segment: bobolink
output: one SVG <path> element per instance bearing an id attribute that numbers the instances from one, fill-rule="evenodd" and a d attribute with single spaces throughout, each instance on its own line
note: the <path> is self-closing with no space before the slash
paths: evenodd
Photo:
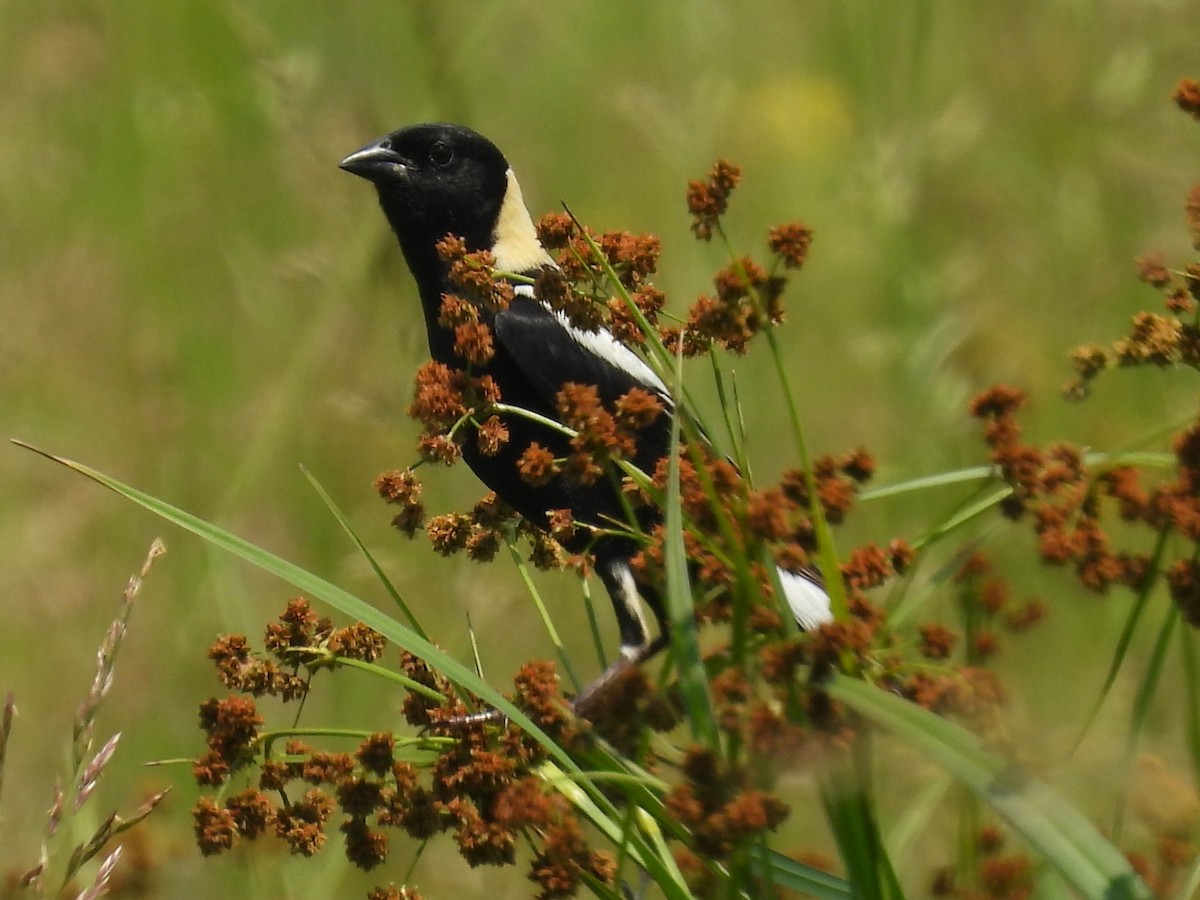
<path id="1" fill-rule="evenodd" d="M 423 124 L 400 129 L 345 157 L 340 168 L 371 181 L 420 291 L 432 359 L 453 369 L 492 379 L 504 403 L 558 421 L 557 396 L 568 385 L 593 386 L 603 407 L 609 411 L 634 388 L 658 399 L 662 412 L 635 430 L 633 452 L 626 457 L 643 472 L 652 473 L 669 452 L 670 417 L 675 407 L 667 386 L 648 364 L 606 330 L 584 331 L 539 301 L 530 283 L 514 283 L 514 298 L 505 309 L 478 308 L 477 320 L 488 328 L 492 341 L 487 359 L 466 360 L 442 314 L 444 295 L 457 293 L 449 277 L 449 265 L 435 248 L 447 235 L 462 239 L 468 252 L 489 250 L 497 270 L 533 277 L 556 264 L 539 241 L 512 168 L 492 142 L 466 127 L 449 124 Z M 552 427 L 521 415 L 505 414 L 499 417 L 509 433 L 507 442 L 485 454 L 470 432 L 461 443 L 463 457 L 479 478 L 503 500 L 536 526 L 546 529 L 550 510 L 569 510 L 577 523 L 602 529 L 600 533 L 581 527 L 567 545 L 568 551 L 590 553 L 615 609 L 625 664 L 643 659 L 662 645 L 665 628 L 663 606 L 654 585 L 638 582 L 629 563 L 640 545 L 611 526 L 628 520 L 628 507 L 619 494 L 619 476 L 582 479 L 560 471 L 535 480 L 520 472 L 522 457 L 533 442 L 558 459 L 570 453 L 569 437 Z M 813 575 L 779 571 L 789 606 L 801 627 L 810 629 L 830 619 L 830 600 Z M 652 643 L 639 597 L 646 599 L 658 621 L 660 638 Z M 661 519 L 658 510 L 641 508 L 635 525 L 644 532 Z"/>

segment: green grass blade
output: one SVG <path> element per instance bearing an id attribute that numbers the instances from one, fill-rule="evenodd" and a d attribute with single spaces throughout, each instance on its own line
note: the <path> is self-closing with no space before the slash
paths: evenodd
<path id="1" fill-rule="evenodd" d="M 581 588 L 591 637 L 597 656 L 600 671 L 606 670 L 608 666 L 608 659 L 604 647 L 604 642 L 601 634 L 599 622 L 589 584 L 587 579 L 582 579 Z"/>
<path id="2" fill-rule="evenodd" d="M 1200 663 L 1197 659 L 1195 629 L 1185 627 L 1180 634 L 1180 649 L 1183 665 L 1185 684 L 1184 698 L 1186 718 L 1186 742 L 1192 769 L 1194 782 L 1200 772 Z"/>
<path id="3" fill-rule="evenodd" d="M 765 332 L 779 383 L 784 394 L 784 403 L 787 409 L 794 442 L 809 493 L 809 506 L 818 545 L 818 560 L 826 592 L 830 599 L 831 609 L 835 619 L 843 622 L 849 615 L 847 597 L 833 535 L 821 504 L 811 461 L 799 416 L 798 407 L 785 366 L 774 328 L 767 328 Z"/>
<path id="4" fill-rule="evenodd" d="M 997 474 L 997 467 L 990 465 L 963 468 L 867 489 L 858 494 L 858 499 L 863 502 L 888 498 L 909 493 L 957 484 L 984 480 Z M 1090 467 L 1111 467 L 1119 465 L 1133 465 L 1146 468 L 1172 468 L 1177 461 L 1173 454 L 1161 452 L 1092 452 L 1084 455 L 1084 463 Z"/>
<path id="5" fill-rule="evenodd" d="M 564 771 L 572 774 L 598 810 L 615 821 L 619 812 L 606 795 L 597 788 L 570 755 L 498 691 L 470 670 L 406 626 L 341 588 L 223 529 L 75 461 L 52 455 L 22 442 L 13 440 L 19 445 L 84 476 L 125 498 L 222 549 L 291 584 L 308 595 L 371 627 L 396 645 L 417 655 L 452 681 L 474 693 L 539 742 Z M 659 860 L 656 865 L 652 849 L 642 834 L 625 835 L 628 846 L 648 860 L 647 867 L 653 877 L 662 877 L 664 884 L 670 881 Z M 687 893 L 667 891 L 669 897 L 687 900 Z"/>
<path id="6" fill-rule="evenodd" d="M 981 739 L 962 727 L 862 681 L 836 674 L 825 683 L 829 694 L 869 720 L 917 748 L 973 790 L 1063 877 L 1068 884 L 1085 897 L 1112 900 L 1148 900 L 1153 896 L 1118 849 L 1108 842 L 1085 817 L 1024 770 L 985 747 Z"/>
<path id="7" fill-rule="evenodd" d="M 568 678 L 577 692 L 582 690 L 582 685 L 574 670 L 557 629 L 552 620 L 526 564 L 512 541 L 505 541 L 510 555 L 536 608 L 563 668 Z"/>
<path id="8" fill-rule="evenodd" d="M 1137 745 L 1145 728 L 1146 722 L 1157 691 L 1174 631 L 1180 619 L 1179 609 L 1173 602 L 1169 607 L 1160 627 L 1147 667 L 1134 701 L 1129 729 L 1127 734 L 1124 767 L 1126 775 L 1131 771 L 1135 758 Z M 1119 840 L 1122 834 L 1124 814 L 1127 798 L 1123 792 L 1118 799 L 1112 831 L 1115 840 Z"/>
<path id="9" fill-rule="evenodd" d="M 50 454 L 22 442 L 13 442 L 80 474 L 224 550 L 289 583 L 346 615 L 371 627 L 398 646 L 415 654 L 453 680 L 476 694 L 534 737 L 569 771 L 579 771 L 571 758 L 534 723 L 499 692 L 464 666 L 411 629 L 336 585 L 221 528 L 77 462 Z"/>
<path id="10" fill-rule="evenodd" d="M 752 852 L 750 863 L 752 872 L 758 876 L 771 879 L 775 886 L 797 891 L 820 900 L 844 900 L 855 896 L 849 883 L 844 879 L 792 859 L 776 851 L 756 846 Z"/>
<path id="11" fill-rule="evenodd" d="M 852 755 L 830 761 L 820 779 L 821 800 L 855 896 L 867 900 L 903 900 L 904 896 L 883 841 L 877 818 L 877 807 L 870 790 L 870 745 L 865 737 L 854 747 Z"/>
<path id="12" fill-rule="evenodd" d="M 348 519 L 315 477 L 304 465 L 300 466 L 302 473 L 339 524 L 362 554 L 386 591 L 393 600 L 413 630 L 424 639 L 429 640 L 428 634 L 424 630 L 415 615 L 396 589 L 373 555 L 354 530 Z"/>
<path id="13" fill-rule="evenodd" d="M 1127 616 L 1113 653 L 1107 673 L 1095 700 L 1072 747 L 1072 755 L 1077 751 L 1088 733 L 1111 690 L 1124 663 L 1137 627 L 1147 606 L 1150 594 L 1157 581 L 1156 575 L 1161 566 L 1162 558 L 1167 545 L 1170 529 L 1164 528 L 1159 534 L 1144 581 Z"/>
<path id="14" fill-rule="evenodd" d="M 966 468 L 908 480 L 888 485 L 883 485 L 861 491 L 858 495 L 858 500 L 865 502 L 893 497 L 909 493 L 963 483 L 985 480 L 995 475 L 997 470 L 994 466 L 987 465 Z"/>
<path id="15" fill-rule="evenodd" d="M 685 707 L 692 733 L 707 746 L 716 748 L 719 739 L 695 627 L 687 558 L 683 535 L 684 525 L 680 481 L 680 417 L 677 411 L 672 417 L 665 524 L 664 564 L 666 569 L 665 606 L 670 625 L 670 636 Z M 676 384 L 680 382 L 680 369 L 677 361 Z"/>
<path id="16" fill-rule="evenodd" d="M 685 900 L 690 897 L 686 884 L 657 828 L 642 823 L 642 832 L 648 834 L 649 840 L 636 846 L 627 842 L 630 830 L 624 827 L 625 817 L 616 818 L 602 810 L 588 793 L 582 790 L 578 782 L 552 763 L 547 762 L 540 765 L 537 774 L 571 803 L 577 810 L 616 846 L 626 842 L 626 851 L 635 862 L 654 877 L 657 884 L 667 896 Z"/>

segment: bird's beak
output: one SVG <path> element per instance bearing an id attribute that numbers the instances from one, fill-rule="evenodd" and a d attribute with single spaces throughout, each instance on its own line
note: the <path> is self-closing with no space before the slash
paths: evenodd
<path id="1" fill-rule="evenodd" d="M 372 143 L 350 154 L 340 162 L 339 168 L 373 182 L 404 175 L 408 170 L 407 161 L 387 145 L 386 138 Z"/>

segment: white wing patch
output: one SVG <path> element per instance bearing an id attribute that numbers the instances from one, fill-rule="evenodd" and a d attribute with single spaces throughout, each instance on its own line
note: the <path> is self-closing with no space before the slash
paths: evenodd
<path id="1" fill-rule="evenodd" d="M 823 624 L 833 621 L 830 598 L 822 588 L 804 575 L 780 569 L 778 571 L 785 598 L 801 628 L 807 631 L 813 630 Z"/>
<path id="2" fill-rule="evenodd" d="M 590 352 L 628 374 L 636 380 L 658 393 L 670 405 L 674 405 L 670 393 L 666 385 L 650 366 L 626 346 L 622 344 L 607 330 L 585 331 L 572 326 L 564 313 L 560 311 L 550 310 L 556 317 L 575 341 Z"/>
<path id="3" fill-rule="evenodd" d="M 573 340 L 591 353 L 630 375 L 637 381 L 656 392 L 672 408 L 674 404 L 668 388 L 655 371 L 634 352 L 620 342 L 606 329 L 590 332 L 574 327 L 563 312 L 554 310 L 543 304 L 544 308 L 553 314 Z M 517 296 L 533 299 L 535 295 L 533 286 L 528 284 L 514 284 L 513 289 Z"/>
<path id="4" fill-rule="evenodd" d="M 512 168 L 507 171 L 507 189 L 494 232 L 492 250 L 498 270 L 517 273 L 528 272 L 556 264 L 540 243 Z M 648 364 L 606 330 L 587 332 L 572 326 L 564 314 L 545 307 L 555 315 L 568 333 L 580 346 L 631 376 L 638 382 L 655 391 L 672 407 L 673 402 L 667 386 Z M 535 295 L 532 285 L 518 284 L 514 286 L 514 294 L 532 299 Z"/>

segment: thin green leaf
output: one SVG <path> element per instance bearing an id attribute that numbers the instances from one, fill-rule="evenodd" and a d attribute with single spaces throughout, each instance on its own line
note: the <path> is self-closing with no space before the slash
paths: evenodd
<path id="1" fill-rule="evenodd" d="M 1180 634 L 1180 652 L 1182 657 L 1185 683 L 1184 698 L 1186 718 L 1186 741 L 1191 762 L 1194 782 L 1200 775 L 1200 662 L 1197 657 L 1195 628 L 1184 628 Z"/>
<path id="2" fill-rule="evenodd" d="M 336 585 L 221 528 L 77 462 L 50 454 L 22 442 L 13 440 L 17 444 L 80 474 L 224 550 L 287 582 L 350 617 L 367 625 L 400 647 L 417 655 L 452 680 L 460 683 L 532 736 L 568 771 L 580 771 L 571 758 L 532 721 L 498 691 L 456 660 L 407 627 Z"/>
<path id="3" fill-rule="evenodd" d="M 941 812 L 948 788 L 955 783 L 949 774 L 935 779 L 908 799 L 903 809 L 898 813 L 896 822 L 890 829 L 885 841 L 890 857 L 897 859 L 908 859 L 914 856 L 917 844 L 928 831 L 931 819 Z"/>
<path id="4" fill-rule="evenodd" d="M 588 581 L 584 579 L 581 583 L 581 587 L 592 641 L 597 655 L 600 671 L 605 671 L 608 667 L 608 663 L 595 606 Z"/>
<path id="5" fill-rule="evenodd" d="M 812 519 L 818 547 L 818 561 L 826 592 L 830 599 L 832 613 L 837 620 L 845 620 L 848 616 L 848 603 L 837 552 L 832 532 L 821 504 L 810 457 L 800 421 L 797 402 L 788 377 L 774 328 L 767 328 L 765 332 L 779 383 L 784 394 L 784 404 L 787 409 L 794 442 L 809 494 L 809 512 Z"/>
<path id="6" fill-rule="evenodd" d="M 404 625 L 339 587 L 223 529 L 75 461 L 55 456 L 23 442 L 12 440 L 17 444 L 84 476 L 220 548 L 291 584 L 312 597 L 369 626 L 400 647 L 417 655 L 454 682 L 471 691 L 535 739 L 564 770 L 574 774 L 596 807 L 615 818 L 616 810 L 612 803 L 588 778 L 569 754 L 497 690 L 454 659 Z M 631 847 L 648 858 L 653 856 L 643 836 L 635 834 L 627 838 Z M 668 891 L 668 896 L 684 900 L 688 895 Z M 656 875 L 652 858 L 647 870 Z"/>
<path id="7" fill-rule="evenodd" d="M 536 608 L 566 674 L 577 693 L 583 688 L 574 670 L 557 629 L 552 620 L 526 564 L 512 541 L 505 541 L 510 555 Z"/>
<path id="8" fill-rule="evenodd" d="M 1159 630 L 1146 670 L 1135 697 L 1129 729 L 1126 738 L 1126 749 L 1124 761 L 1124 768 L 1127 775 L 1132 769 L 1136 754 L 1136 750 L 1157 691 L 1173 634 L 1180 618 L 1179 608 L 1172 602 L 1168 608 Z M 1126 797 L 1123 793 L 1118 799 L 1112 831 L 1115 840 L 1120 840 L 1122 834 Z"/>
<path id="9" fill-rule="evenodd" d="M 1110 900 L 1149 900 L 1152 895 L 1119 850 L 1101 836 L 1092 824 L 1046 786 L 1023 769 L 988 749 L 980 738 L 960 726 L 911 703 L 857 679 L 835 673 L 825 684 L 828 693 L 878 726 L 907 741 L 968 786 L 1053 866 L 1074 889 L 1086 897 Z"/>
<path id="10" fill-rule="evenodd" d="M 821 800 L 850 882 L 854 887 L 855 896 L 868 900 L 901 900 L 904 896 L 882 838 L 877 819 L 877 806 L 870 791 L 870 747 L 865 738 L 854 749 L 852 757 L 832 761 L 821 774 L 820 783 Z"/>
<path id="11" fill-rule="evenodd" d="M 686 550 L 683 535 L 684 525 L 680 481 L 680 417 L 677 412 L 672 415 L 665 524 L 664 564 L 666 572 L 665 606 L 670 623 L 670 638 L 679 675 L 679 681 L 692 733 L 708 747 L 717 747 L 718 736 L 696 632 Z M 681 378 L 677 362 L 676 383 Z"/>
<path id="12" fill-rule="evenodd" d="M 996 476 L 997 470 L 995 466 L 986 465 L 964 468 L 875 487 L 863 491 L 857 496 L 860 501 L 865 502 L 883 499 L 904 494 L 968 482 L 984 480 Z M 1112 467 L 1120 465 L 1131 465 L 1153 468 L 1171 468 L 1177 463 L 1173 454 L 1160 452 L 1092 452 L 1084 455 L 1084 463 L 1090 467 Z"/>
<path id="13" fill-rule="evenodd" d="M 547 760 L 538 767 L 538 775 L 567 799 L 578 811 L 613 843 L 622 846 L 634 861 L 650 874 L 656 884 L 667 896 L 684 900 L 691 895 L 669 849 L 663 841 L 657 827 L 647 827 L 647 822 L 639 821 L 640 829 L 649 839 L 635 843 L 630 841 L 632 831 L 624 825 L 624 817 L 619 818 L 601 809 L 590 794 L 582 790 L 577 780 Z"/>
<path id="14" fill-rule="evenodd" d="M 348 519 L 315 477 L 305 466 L 301 465 L 300 470 L 339 524 L 362 554 L 386 591 L 396 604 L 412 629 L 422 638 L 429 640 L 429 637 L 410 608 L 398 592 L 373 555 L 352 527 Z"/>
<path id="15" fill-rule="evenodd" d="M 1143 582 L 1127 615 L 1104 681 L 1072 747 L 1071 754 L 1075 753 L 1081 745 L 1110 692 L 1124 663 L 1136 629 L 1148 604 L 1150 594 L 1157 581 L 1156 574 L 1160 569 L 1170 530 L 1164 527 L 1160 532 Z"/>
<path id="16" fill-rule="evenodd" d="M 776 851 L 757 846 L 753 849 L 750 861 L 752 872 L 762 877 L 770 877 L 776 886 L 804 893 L 820 900 L 840 900 L 856 897 L 849 883 L 843 879 L 803 863 L 791 859 Z"/>

